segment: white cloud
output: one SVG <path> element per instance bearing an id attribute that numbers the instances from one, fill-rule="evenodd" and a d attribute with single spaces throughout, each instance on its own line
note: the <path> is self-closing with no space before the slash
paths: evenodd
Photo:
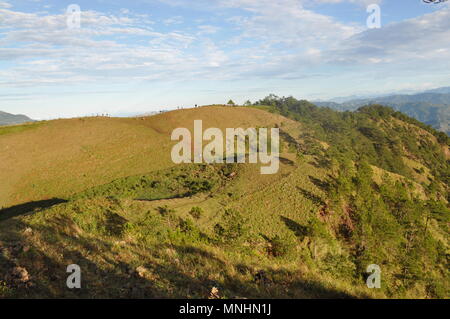
<path id="1" fill-rule="evenodd" d="M 344 24 L 337 21 L 331 17 L 319 14 L 304 8 L 300 1 L 294 0 L 283 0 L 279 1 L 269 0 L 232 0 L 230 1 L 224 1 L 222 5 L 232 7 L 239 7 L 253 14 L 249 17 L 236 17 L 231 21 L 236 23 L 243 31 L 239 38 L 246 38 L 253 39 L 256 37 L 270 45 L 283 44 L 292 47 L 306 47 L 315 46 L 328 47 L 338 41 L 344 40 L 354 35 L 363 29 L 360 26 Z"/>
<path id="2" fill-rule="evenodd" d="M 332 52 L 330 60 L 337 57 L 344 59 L 352 63 L 357 63 L 368 59 L 372 59 L 378 63 L 381 61 L 392 62 L 413 62 L 413 60 L 421 60 L 427 62 L 433 62 L 433 59 L 448 59 L 450 46 L 448 35 L 450 28 L 450 9 L 443 9 L 438 11 L 418 17 L 400 22 L 387 25 L 379 29 L 372 29 L 356 34 L 345 42 L 338 48 Z"/>
<path id="3" fill-rule="evenodd" d="M 367 6 L 371 4 L 381 4 L 383 0 L 311 0 L 310 3 L 315 4 L 325 4 L 330 3 L 335 4 L 340 3 L 344 3 L 346 2 L 364 6 Z M 308 2 L 306 1 L 302 1 L 306 3 Z"/>
<path id="4" fill-rule="evenodd" d="M 183 17 L 179 16 L 176 16 L 163 20 L 163 23 L 166 25 L 173 25 L 182 24 L 184 21 Z"/>
<path id="5" fill-rule="evenodd" d="M 89 10 L 82 12 L 80 29 L 67 29 L 65 15 L 44 15 L 0 9 L 0 19 L 4 22 L 0 28 L 0 60 L 14 62 L 10 67 L 0 73 L 0 86 L 21 86 L 76 83 L 76 82 L 123 81 L 143 80 L 169 77 L 180 73 L 180 78 L 185 69 L 182 65 L 201 67 L 202 58 L 198 57 L 194 58 L 181 50 L 188 48 L 195 39 L 195 35 L 190 35 L 179 32 L 154 32 L 149 25 L 153 24 L 142 16 L 132 17 L 119 17 Z M 130 44 L 125 41 L 128 36 L 140 37 L 140 42 Z M 207 61 L 203 65 L 209 65 Z"/>
<path id="6" fill-rule="evenodd" d="M 381 29 L 367 30 L 365 26 L 338 21 L 334 18 L 314 12 L 312 7 L 305 8 L 306 0 L 216 0 L 208 2 L 233 10 L 234 17 L 222 17 L 233 26 L 223 32 L 232 35 L 215 41 L 213 35 L 223 28 L 205 21 L 189 30 L 163 32 L 154 30 L 154 21 L 149 20 L 148 16 L 134 14 L 127 10 L 120 11 L 127 16 L 117 16 L 94 11 L 82 12 L 81 29 L 69 30 L 66 26 L 66 18 L 64 14 L 45 15 L 21 12 L 10 9 L 0 9 L 0 19 L 5 22 L 0 26 L 0 61 L 10 61 L 11 65 L 0 72 L 0 86 L 31 86 L 76 83 L 130 82 L 134 81 L 212 79 L 260 78 L 299 79 L 327 76 L 327 72 L 314 68 L 383 66 L 379 72 L 395 72 L 414 73 L 420 65 L 425 71 L 449 65 L 450 50 L 448 38 L 450 27 L 450 10 L 445 8 L 424 16 L 385 26 Z M 338 0 L 318 0 L 315 4 L 327 2 L 343 2 Z M 171 21 L 165 20 L 168 25 L 177 24 L 174 16 Z M 129 36 L 139 40 L 130 43 Z M 438 59 L 440 64 L 433 63 Z"/>
<path id="7" fill-rule="evenodd" d="M 0 1 L 0 8 L 11 8 L 12 6 L 11 4 L 6 2 Z"/>
<path id="8" fill-rule="evenodd" d="M 213 34 L 218 32 L 221 28 L 217 26 L 211 25 L 200 25 L 198 26 L 199 32 L 198 30 L 197 35 L 209 34 Z"/>

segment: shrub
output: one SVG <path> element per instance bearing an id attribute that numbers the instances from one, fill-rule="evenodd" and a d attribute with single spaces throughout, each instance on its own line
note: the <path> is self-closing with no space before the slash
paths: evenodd
<path id="1" fill-rule="evenodd" d="M 246 222 L 242 215 L 238 211 L 231 209 L 227 209 L 224 214 L 223 218 L 223 222 L 215 225 L 214 230 L 219 240 L 226 242 L 233 242 L 241 240 L 245 238 L 248 232 L 248 230 L 245 224 Z"/>
<path id="2" fill-rule="evenodd" d="M 191 233 L 194 231 L 195 227 L 194 223 L 189 219 L 185 220 L 184 219 L 180 219 L 179 222 L 179 227 L 181 231 L 181 232 L 186 233 Z"/>
<path id="3" fill-rule="evenodd" d="M 293 238 L 288 236 L 280 237 L 279 235 L 275 235 L 274 237 L 269 240 L 270 244 L 270 246 L 268 250 L 269 255 L 270 255 L 277 258 L 278 257 L 285 257 L 292 256 L 292 255 L 295 251 L 296 244 L 294 239 Z"/>
<path id="4" fill-rule="evenodd" d="M 7 283 L 3 281 L 0 281 L 0 298 L 6 298 L 10 296 L 12 296 L 12 291 L 10 287 L 8 287 Z"/>
<path id="5" fill-rule="evenodd" d="M 176 211 L 172 209 L 170 209 L 166 204 L 165 206 L 161 206 L 157 207 L 157 211 L 163 216 L 167 216 L 168 214 L 173 213 Z"/>
<path id="6" fill-rule="evenodd" d="M 189 180 L 187 181 L 186 181 L 184 186 L 188 188 L 189 189 L 185 195 L 186 196 L 192 196 L 199 193 L 204 192 L 210 191 L 212 189 L 213 185 L 210 181 L 206 180 Z"/>
<path id="7" fill-rule="evenodd" d="M 88 233 L 101 235 L 104 236 L 115 236 L 119 237 L 123 235 L 124 228 L 128 221 L 125 218 L 113 211 L 109 209 L 105 211 L 101 210 L 91 211 L 84 213 L 80 213 L 74 216 L 73 217 L 73 222 L 84 231 Z"/>
<path id="8" fill-rule="evenodd" d="M 199 207 L 195 206 L 194 208 L 193 206 L 189 213 L 193 218 L 198 219 L 200 218 L 203 213 L 203 210 Z"/>
<path id="9" fill-rule="evenodd" d="M 353 278 L 356 274 L 356 268 L 354 264 L 349 260 L 347 256 L 328 253 L 323 260 L 324 268 L 325 270 L 333 275 L 338 278 Z"/>
<path id="10" fill-rule="evenodd" d="M 308 235 L 313 238 L 318 238 L 327 239 L 331 238 L 324 223 L 320 221 L 317 217 L 313 217 L 308 223 Z"/>

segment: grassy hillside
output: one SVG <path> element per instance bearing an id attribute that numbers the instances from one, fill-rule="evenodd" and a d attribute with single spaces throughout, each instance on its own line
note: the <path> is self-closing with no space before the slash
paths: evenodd
<path id="1" fill-rule="evenodd" d="M 217 127 L 223 129 L 227 127 L 243 127 L 273 125 L 282 121 L 282 117 L 255 109 L 235 108 L 231 110 L 225 107 L 206 107 L 195 109 L 171 112 L 149 117 L 135 118 L 111 118 L 99 117 L 49 121 L 32 124 L 28 126 L 16 126 L 14 131 L 9 127 L 0 128 L 0 149 L 3 157 L 0 163 L 0 178 L 3 182 L 0 198 L 0 206 L 6 207 L 27 202 L 53 198 L 65 197 L 93 186 L 109 182 L 117 178 L 129 176 L 169 167 L 174 165 L 170 158 L 170 151 L 173 144 L 170 139 L 171 132 L 178 127 L 185 127 L 192 129 L 194 119 L 203 119 L 204 127 Z"/>
<path id="2" fill-rule="evenodd" d="M 450 155 L 448 139 L 431 129 L 391 109 L 375 106 L 344 113 L 318 108 L 306 102 L 272 96 L 251 107 L 207 107 L 171 112 L 144 118 L 88 118 L 43 122 L 19 131 L 0 133 L 0 149 L 4 157 L 0 164 L 0 176 L 5 183 L 0 192 L 0 202 L 5 208 L 0 211 L 0 297 L 95 297 L 286 298 L 449 298 L 448 274 L 449 238 L 448 176 Z M 261 175 L 257 164 L 175 165 L 170 161 L 170 134 L 175 127 L 192 128 L 195 119 L 202 119 L 205 127 L 280 127 L 282 140 L 281 167 L 277 175 Z M 66 287 L 66 266 L 75 263 L 82 268 L 82 290 L 71 290 Z M 368 289 L 365 283 L 368 264 L 378 264 L 382 270 L 382 289 Z M 214 286 L 219 293 L 211 293 Z"/>

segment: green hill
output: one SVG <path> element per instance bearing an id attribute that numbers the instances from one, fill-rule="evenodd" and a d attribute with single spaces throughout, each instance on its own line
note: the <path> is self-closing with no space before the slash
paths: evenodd
<path id="1" fill-rule="evenodd" d="M 87 118 L 40 122 L 16 131 L 0 131 L 0 148 L 5 157 L 0 163 L 0 176 L 5 183 L 0 193 L 0 270 L 0 297 L 151 298 L 411 298 L 448 298 L 449 214 L 449 139 L 446 135 L 389 108 L 377 105 L 368 106 L 353 112 L 339 112 L 294 99 L 270 96 L 251 107 L 205 107 L 171 112 L 144 118 Z M 274 175 L 261 175 L 257 164 L 192 164 L 174 165 L 170 159 L 170 134 L 177 126 L 192 129 L 194 119 L 203 119 L 205 127 L 279 127 L 281 134 L 280 171 Z M 72 291 L 66 287 L 66 266 L 77 263 L 82 269 L 82 289 Z M 368 289 L 366 267 L 371 264 L 379 265 L 382 272 L 382 289 Z"/>

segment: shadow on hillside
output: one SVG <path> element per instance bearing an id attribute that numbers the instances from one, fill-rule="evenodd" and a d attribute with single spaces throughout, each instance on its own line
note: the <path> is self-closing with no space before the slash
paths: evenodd
<path id="1" fill-rule="evenodd" d="M 55 205 L 68 202 L 67 200 L 56 198 L 51 199 L 38 201 L 30 202 L 6 208 L 0 210 L 0 221 L 1 221 L 17 216 L 23 215 L 34 212 L 49 208 Z"/>
<path id="2" fill-rule="evenodd" d="M 322 198 L 314 194 L 313 193 L 298 186 L 296 186 L 297 190 L 306 198 L 312 201 L 314 204 L 319 205 L 324 205 L 325 203 L 322 199 Z"/>
<path id="3" fill-rule="evenodd" d="M 7 220 L 4 225 L 9 234 L 0 233 L 0 276 L 11 290 L 9 294 L 0 297 L 21 298 L 208 298 L 213 287 L 218 287 L 220 297 L 233 298 L 354 298 L 354 296 L 333 288 L 326 287 L 318 281 L 306 279 L 300 273 L 283 269 L 264 268 L 244 263 L 234 263 L 208 250 L 190 245 L 158 244 L 146 247 L 141 244 L 125 243 L 120 250 L 117 245 L 122 241 L 121 237 L 95 238 L 88 234 L 76 231 L 70 218 L 63 218 L 54 222 L 64 224 L 66 228 L 56 228 L 49 225 L 30 225 L 23 221 L 15 219 Z M 66 272 L 67 266 L 75 263 L 81 267 L 81 289 L 69 289 L 66 285 L 67 278 L 70 274 Z M 22 280 L 13 274 L 16 267 L 25 268 L 29 275 L 29 280 Z M 45 245 L 37 245 L 36 237 L 46 241 Z M 23 229 L 33 228 L 28 233 L 24 233 Z"/>
<path id="4" fill-rule="evenodd" d="M 321 180 L 312 176 L 308 176 L 309 180 L 315 185 L 323 191 L 325 192 L 329 191 L 330 185 L 330 183 L 326 181 Z"/>
<path id="5" fill-rule="evenodd" d="M 246 288 L 250 288 L 249 286 L 257 287 L 255 292 L 250 292 L 246 298 L 269 298 L 276 299 L 280 298 L 305 299 L 355 299 L 356 297 L 347 293 L 334 288 L 326 287 L 318 281 L 301 278 L 301 274 L 284 269 L 276 269 L 270 268 L 263 270 L 256 270 L 243 264 L 239 264 L 235 267 L 240 272 L 252 275 L 252 282 L 248 283 Z M 370 296 L 364 296 L 366 299 Z"/>
<path id="6" fill-rule="evenodd" d="M 295 166 L 295 164 L 292 160 L 282 157 L 278 157 L 279 161 L 284 164 L 286 165 Z"/>
<path id="7" fill-rule="evenodd" d="M 294 138 L 291 135 L 284 131 L 280 129 L 279 135 L 287 142 L 296 148 L 297 151 L 301 151 L 302 149 L 302 145 Z"/>
<path id="8" fill-rule="evenodd" d="M 316 160 L 308 163 L 310 164 L 317 168 L 324 168 L 328 169 L 331 168 L 331 161 L 329 159 L 323 158 L 316 158 Z"/>
<path id="9" fill-rule="evenodd" d="M 237 161 L 241 160 L 245 162 L 243 163 L 249 163 L 249 155 L 247 154 L 243 155 L 239 155 L 235 154 L 234 156 L 230 156 L 226 157 L 226 156 L 223 157 L 223 161 L 226 163 L 234 163 L 241 164 Z M 276 157 L 278 160 L 278 161 L 285 165 L 294 166 L 295 166 L 295 162 L 287 158 L 279 156 Z"/>
<path id="10" fill-rule="evenodd" d="M 290 230 L 295 234 L 298 239 L 303 240 L 305 236 L 307 236 L 309 231 L 308 227 L 300 224 L 289 218 L 282 216 L 280 216 L 281 219 Z"/>

